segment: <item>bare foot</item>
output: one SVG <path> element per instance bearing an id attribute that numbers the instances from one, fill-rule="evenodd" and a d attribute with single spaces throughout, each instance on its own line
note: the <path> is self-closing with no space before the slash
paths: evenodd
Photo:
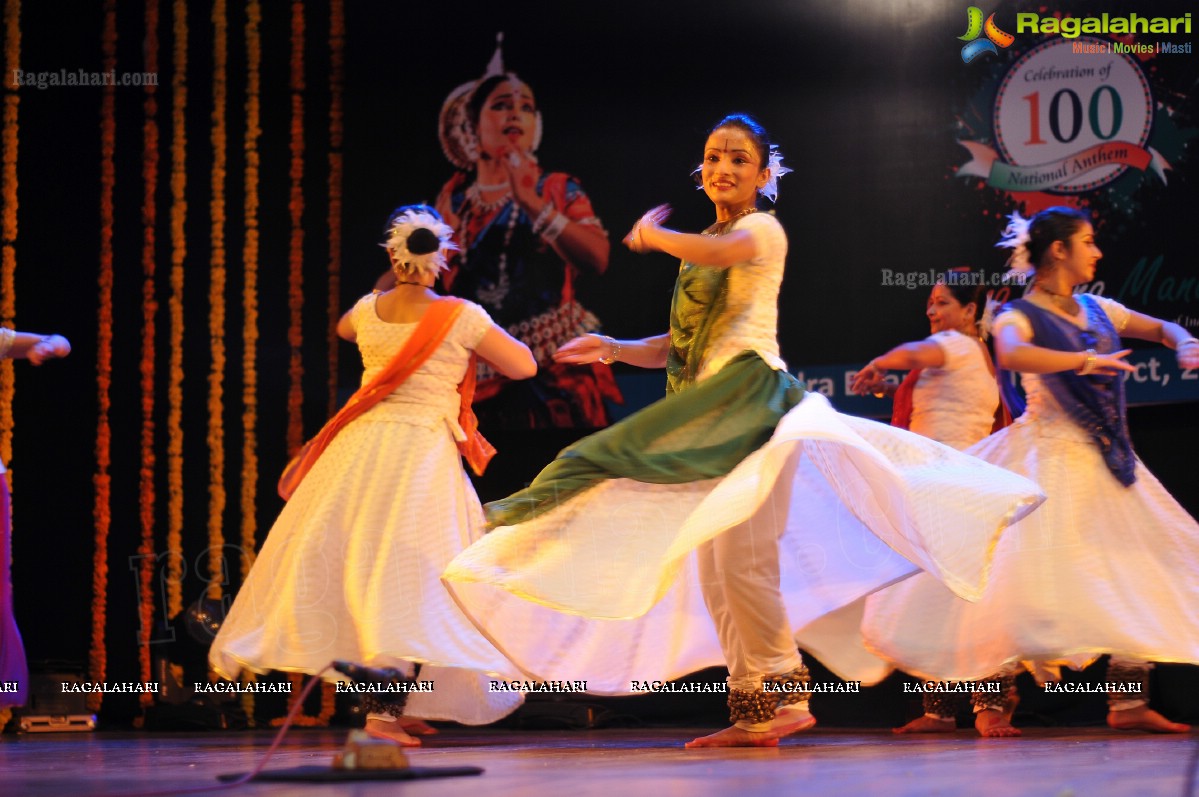
<path id="1" fill-rule="evenodd" d="M 693 740 L 684 746 L 689 749 L 711 747 L 743 747 L 747 746 L 768 747 L 777 747 L 779 739 L 788 735 L 808 730 L 816 725 L 816 719 L 806 710 L 782 708 L 778 712 L 769 729 L 761 732 L 752 732 L 733 726 L 719 732 Z"/>
<path id="2" fill-rule="evenodd" d="M 816 718 L 808 711 L 795 708 L 783 707 L 779 708 L 768 732 L 777 739 L 792 734 L 808 730 L 816 725 Z"/>
<path id="3" fill-rule="evenodd" d="M 975 713 L 975 726 L 981 736 L 989 738 L 1008 737 L 1017 737 L 1022 735 L 1021 731 L 1011 725 L 1012 711 L 1003 712 L 993 709 L 988 709 Z"/>
<path id="4" fill-rule="evenodd" d="M 898 728 L 894 728 L 893 733 L 899 734 L 922 733 L 950 733 L 956 731 L 956 722 L 952 719 L 944 719 L 923 715 Z"/>
<path id="5" fill-rule="evenodd" d="M 371 736 L 392 741 L 403 747 L 416 747 L 421 745 L 421 741 L 405 732 L 399 721 L 391 722 L 371 718 L 367 720 L 364 729 Z"/>
<path id="6" fill-rule="evenodd" d="M 1157 711 L 1151 709 L 1146 705 L 1142 705 L 1136 708 L 1118 711 L 1110 711 L 1107 717 L 1107 724 L 1114 729 L 1125 730 L 1140 730 L 1158 733 L 1186 733 L 1192 729 L 1189 725 L 1169 721 Z"/>
<path id="7" fill-rule="evenodd" d="M 407 733 L 414 736 L 427 736 L 439 734 L 439 730 L 418 718 L 400 717 L 398 720 L 400 727 Z"/>
<path id="8" fill-rule="evenodd" d="M 713 734 L 695 739 L 685 744 L 687 749 L 718 747 L 778 747 L 778 737 L 770 731 L 757 733 L 746 731 L 735 726 L 732 726 Z"/>

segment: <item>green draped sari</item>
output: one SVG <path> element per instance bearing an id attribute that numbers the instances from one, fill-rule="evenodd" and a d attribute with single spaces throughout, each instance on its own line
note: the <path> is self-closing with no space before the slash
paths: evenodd
<path id="1" fill-rule="evenodd" d="M 667 396 L 612 426 L 587 437 L 563 450 L 526 489 L 485 506 L 489 527 L 512 526 L 543 514 L 606 479 L 625 478 L 647 483 L 676 484 L 721 477 L 729 473 L 740 461 L 769 440 L 779 421 L 803 397 L 803 389 L 792 375 L 772 368 L 756 352 L 744 351 L 719 371 L 700 382 L 695 381 L 725 307 L 729 269 L 683 263 L 676 282 L 670 316 L 670 347 L 667 360 Z"/>

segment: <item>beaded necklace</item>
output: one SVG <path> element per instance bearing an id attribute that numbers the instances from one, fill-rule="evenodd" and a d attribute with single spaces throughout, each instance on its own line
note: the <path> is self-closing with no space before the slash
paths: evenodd
<path id="1" fill-rule="evenodd" d="M 476 299 L 499 310 L 510 288 L 510 282 L 507 270 L 508 253 L 520 212 L 514 201 L 513 195 L 509 192 L 493 202 L 484 202 L 481 198 L 477 183 L 470 186 L 465 192 L 466 200 L 462 213 L 463 230 L 471 230 L 472 221 L 478 220 L 480 237 L 484 226 L 483 221 L 489 215 L 502 213 L 504 207 L 509 205 L 509 215 L 497 263 L 498 276 L 496 282 L 490 287 L 478 289 Z M 459 253 L 460 269 L 466 270 L 471 242 L 463 241 L 463 247 Z"/>
<path id="2" fill-rule="evenodd" d="M 471 205 L 477 208 L 484 213 L 500 208 L 513 199 L 513 195 L 510 189 L 496 199 L 489 201 L 483 201 L 482 196 L 483 190 L 490 191 L 500 187 L 507 188 L 507 185 L 494 187 L 490 186 L 482 187 L 477 183 L 473 183 L 466 191 L 466 196 Z"/>
<path id="3" fill-rule="evenodd" d="M 1078 303 L 1072 294 L 1063 294 L 1052 291 L 1048 289 L 1039 283 L 1034 283 L 1035 292 L 1045 294 L 1049 299 L 1050 303 L 1054 305 L 1063 312 L 1071 316 L 1077 316 L 1080 311 Z"/>
<path id="4" fill-rule="evenodd" d="M 758 208 L 751 206 L 741 211 L 730 218 L 725 220 L 716 222 L 703 230 L 702 234 L 712 237 L 716 237 L 727 233 L 737 220 L 755 212 Z"/>

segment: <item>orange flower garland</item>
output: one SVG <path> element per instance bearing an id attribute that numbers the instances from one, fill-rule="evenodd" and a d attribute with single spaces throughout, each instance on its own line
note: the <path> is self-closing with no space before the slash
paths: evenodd
<path id="1" fill-rule="evenodd" d="M 186 117 L 187 87 L 186 83 L 188 31 L 186 0 L 173 0 L 174 46 L 173 51 L 172 100 L 171 189 L 172 203 L 170 217 L 171 241 L 170 348 L 168 394 L 168 450 L 167 609 L 168 617 L 176 617 L 182 610 L 182 573 L 183 479 L 182 475 L 183 437 L 182 421 L 184 264 L 187 249 L 184 226 L 187 212 L 185 195 L 186 181 Z"/>
<path id="2" fill-rule="evenodd" d="M 287 442 L 289 457 L 299 449 L 303 441 L 302 396 L 302 342 L 301 313 L 303 305 L 303 233 L 302 220 L 304 205 L 302 187 L 304 168 L 304 146 L 303 121 L 305 80 L 303 54 L 305 38 L 304 6 L 300 0 L 294 0 L 291 7 L 291 52 L 290 69 L 291 111 L 290 144 L 291 160 L 289 173 L 291 185 L 289 204 L 291 227 L 289 254 L 289 306 L 290 312 L 289 341 L 290 347 Z M 296 724 L 304 726 L 327 726 L 334 711 L 335 692 L 333 684 L 322 684 L 321 712 L 316 716 L 300 714 L 295 719 Z M 288 711 L 295 706 L 303 679 L 301 674 L 289 674 L 292 688 Z M 276 719 L 271 724 L 277 724 L 283 720 Z"/>
<path id="3" fill-rule="evenodd" d="M 303 185 L 304 161 L 304 57 L 305 27 L 304 4 L 299 0 L 294 0 L 291 7 L 291 48 L 290 71 L 291 109 L 290 138 L 290 187 L 289 206 L 291 227 L 289 253 L 289 300 L 290 320 L 288 338 L 290 347 L 287 442 L 288 456 L 294 455 L 303 443 L 302 391 L 303 369 L 302 359 L 303 257 L 303 237 L 302 217 L 304 208 Z"/>
<path id="4" fill-rule="evenodd" d="M 224 479 L 225 447 L 223 420 L 224 407 L 223 398 L 226 355 L 224 335 L 225 317 L 226 258 L 225 243 L 225 189 L 227 154 L 226 108 L 227 94 L 227 25 L 225 0 L 214 0 L 211 15 L 214 30 L 213 53 L 213 102 L 211 136 L 213 155 L 210 208 L 211 220 L 211 246 L 209 300 L 209 328 L 211 355 L 211 368 L 208 382 L 209 514 L 208 518 L 210 570 L 207 591 L 207 597 L 218 600 L 222 597 L 225 572 L 223 521 L 226 498 Z"/>
<path id="5" fill-rule="evenodd" d="M 15 284 L 17 221 L 17 160 L 19 137 L 18 118 L 19 98 L 17 85 L 5 80 L 3 123 L 3 153 L 2 176 L 3 206 L 0 236 L 2 243 L 0 254 L 0 323 L 13 327 L 15 320 Z M 12 434 L 13 426 L 12 405 L 15 392 L 15 376 L 12 360 L 0 360 L 0 463 L 10 463 L 12 456 Z M 20 68 L 20 0 L 7 0 L 5 7 L 5 74 L 10 75 Z"/>
<path id="6" fill-rule="evenodd" d="M 156 569 L 154 537 L 155 497 L 154 482 L 156 459 L 154 448 L 155 370 L 155 343 L 157 310 L 155 253 L 157 216 L 156 193 L 159 164 L 156 85 L 148 85 L 144 87 L 143 114 L 143 201 L 142 205 L 143 243 L 142 247 L 143 297 L 142 345 L 140 366 L 142 415 L 139 496 L 141 541 L 139 548 L 139 661 L 142 683 L 152 679 L 150 645 L 154 616 L 154 580 Z M 158 0 L 146 0 L 144 52 L 146 72 L 156 73 L 158 69 Z M 153 694 L 143 693 L 139 696 L 143 708 L 153 704 Z"/>
<path id="7" fill-rule="evenodd" d="M 245 29 L 247 65 L 245 115 L 244 232 L 243 255 L 243 438 L 241 488 L 241 580 L 245 580 L 253 564 L 257 530 L 256 513 L 258 462 L 256 445 L 258 396 L 257 391 L 258 293 L 259 239 L 258 221 L 259 183 L 260 93 L 261 41 L 259 26 L 261 19 L 261 7 L 258 0 L 249 0 L 246 7 L 247 20 Z"/>
<path id="8" fill-rule="evenodd" d="M 245 581 L 253 564 L 256 545 L 256 507 L 258 464 L 256 445 L 258 400 L 256 363 L 258 336 L 258 227 L 259 183 L 260 91 L 261 42 L 260 34 L 261 8 L 257 0 L 249 0 L 246 6 L 246 69 L 244 202 L 243 285 L 243 432 L 240 511 L 241 515 L 241 583 Z M 240 700 L 250 724 L 254 726 L 254 694 L 246 691 Z"/>
<path id="9" fill-rule="evenodd" d="M 344 139 L 343 110 L 345 23 L 343 0 L 331 0 L 329 40 L 330 54 L 330 127 L 328 233 L 329 260 L 328 311 L 329 318 L 328 339 L 328 359 L 329 389 L 327 407 L 328 414 L 331 418 L 338 408 L 337 398 L 339 339 L 336 330 L 340 315 L 341 226 L 342 204 L 343 158 L 342 148 Z"/>
<path id="10" fill-rule="evenodd" d="M 304 727 L 327 727 L 335 711 L 336 691 L 335 685 L 325 681 L 321 686 L 321 705 L 318 715 L 297 714 L 293 721 L 294 725 Z M 306 676 L 299 673 L 288 673 L 288 679 L 291 685 L 291 691 L 288 702 L 288 714 L 294 708 L 303 689 Z M 270 724 L 274 727 L 281 726 L 286 720 L 285 716 L 271 719 Z"/>
<path id="11" fill-rule="evenodd" d="M 18 139 L 17 113 L 19 99 L 16 86 L 10 84 L 5 94 L 4 109 L 2 182 L 3 204 L 3 219 L 0 223 L 0 252 L 0 320 L 12 326 L 15 319 L 15 243 L 17 228 L 17 182 L 16 163 Z M 14 372 L 11 360 L 0 361 L 0 462 L 9 462 L 11 458 L 11 436 L 13 427 L 12 404 L 15 391 Z M 20 37 L 19 23 L 20 11 L 20 0 L 8 0 L 5 9 L 6 36 L 5 41 L 5 62 L 6 74 L 19 67 Z M 12 714 L 11 708 L 0 709 L 0 729 L 5 725 Z M 0 477 L 11 479 L 11 474 Z M 8 574 L 0 574 L 1 579 Z"/>
<path id="12" fill-rule="evenodd" d="M 110 392 L 112 382 L 113 266 L 113 240 L 115 169 L 115 86 L 105 86 L 102 93 L 101 108 L 101 156 L 99 301 L 97 343 L 98 418 L 96 444 L 97 471 L 95 477 L 95 544 L 93 572 L 92 643 L 89 658 L 89 674 L 92 681 L 104 681 L 106 676 L 106 634 L 108 567 L 108 538 L 111 525 L 111 480 L 108 470 L 111 463 Z M 105 0 L 102 34 L 103 70 L 115 70 L 117 34 L 116 23 L 116 0 Z M 102 703 L 103 693 L 89 693 L 87 706 L 91 712 L 98 712 Z"/>

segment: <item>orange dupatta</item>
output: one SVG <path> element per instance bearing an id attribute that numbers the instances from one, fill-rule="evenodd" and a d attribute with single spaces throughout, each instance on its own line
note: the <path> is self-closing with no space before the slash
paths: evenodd
<path id="1" fill-rule="evenodd" d="M 893 394 L 893 411 L 890 425 L 904 429 L 910 429 L 911 416 L 913 411 L 913 392 L 922 370 L 917 367 L 909 372 Z"/>
<path id="2" fill-rule="evenodd" d="M 278 483 L 278 494 L 286 500 L 290 498 L 332 440 L 344 427 L 392 393 L 427 360 L 445 338 L 465 305 L 464 300 L 452 297 L 442 297 L 431 304 L 407 343 L 373 379 L 354 393 L 343 408 L 298 452 L 285 469 Z M 466 435 L 465 441 L 458 443 L 459 449 L 476 474 L 481 474 L 496 451 L 479 432 L 471 404 L 473 398 L 477 357 L 472 353 L 465 378 L 458 388 L 460 396 L 459 423 Z"/>

